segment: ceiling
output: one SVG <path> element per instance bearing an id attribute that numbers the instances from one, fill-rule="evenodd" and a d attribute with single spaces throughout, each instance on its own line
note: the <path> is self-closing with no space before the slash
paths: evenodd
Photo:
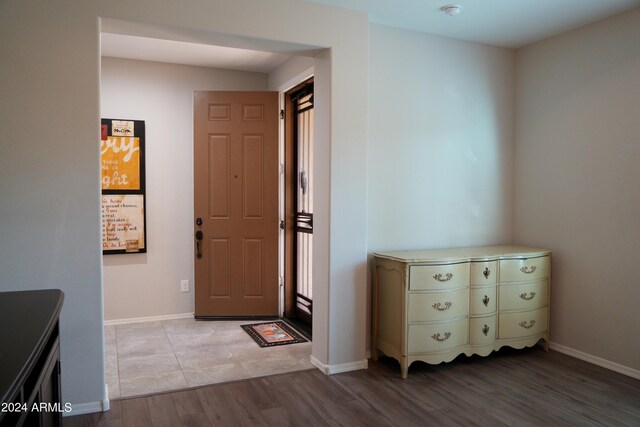
<path id="1" fill-rule="evenodd" d="M 205 67 L 268 73 L 286 61 L 292 55 L 210 45 L 127 35 L 108 33 L 101 33 L 101 52 L 102 56 L 200 66 Z"/>
<path id="2" fill-rule="evenodd" d="M 427 0 L 301 0 L 308 2 L 368 12 L 370 22 L 395 27 L 464 40 L 512 48 L 517 48 L 622 12 L 640 6 L 640 0 Z M 119 34 L 115 32 L 103 32 L 101 36 L 102 56 L 125 58 L 227 69 L 268 73 L 286 61 L 292 55 L 154 38 Z M 461 13 L 456 16 L 447 16 L 439 8 L 448 4 L 461 5 Z"/>
<path id="3" fill-rule="evenodd" d="M 517 48 L 622 12 L 640 6 L 640 0 L 439 0 L 304 0 L 309 2 L 368 12 L 370 22 L 453 38 L 511 48 Z M 461 13 L 456 16 L 448 16 L 438 9 L 447 4 L 454 4 L 462 7 Z"/>

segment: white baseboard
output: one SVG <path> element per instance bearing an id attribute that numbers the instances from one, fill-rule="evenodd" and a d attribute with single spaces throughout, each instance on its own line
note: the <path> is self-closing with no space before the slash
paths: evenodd
<path id="1" fill-rule="evenodd" d="M 576 358 L 613 371 L 636 379 L 640 379 L 640 370 L 635 369 L 588 354 L 550 341 L 549 348 L 553 350 Z"/>
<path id="2" fill-rule="evenodd" d="M 63 417 L 81 415 L 98 412 L 103 412 L 109 410 L 109 403 L 108 399 L 104 399 L 106 400 L 101 401 L 85 403 L 71 405 L 71 411 L 63 413 Z"/>
<path id="3" fill-rule="evenodd" d="M 104 320 L 104 326 L 118 325 L 125 324 L 138 323 L 160 321 L 169 320 L 184 319 L 193 318 L 195 313 L 181 313 L 179 314 L 174 314 L 154 316 L 141 317 L 110 320 Z"/>
<path id="4" fill-rule="evenodd" d="M 324 364 L 312 355 L 310 357 L 310 362 L 326 375 L 330 375 L 363 369 L 368 369 L 368 360 L 366 359 L 359 361 L 333 365 L 328 365 Z"/>
<path id="5" fill-rule="evenodd" d="M 102 409 L 103 412 L 106 412 L 110 410 L 110 402 L 109 397 L 108 384 L 105 383 L 105 399 L 103 400 Z"/>

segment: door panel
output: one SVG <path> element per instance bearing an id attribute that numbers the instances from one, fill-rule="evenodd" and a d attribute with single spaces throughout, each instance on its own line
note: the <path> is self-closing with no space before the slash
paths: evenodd
<path id="1" fill-rule="evenodd" d="M 243 180 L 244 184 L 243 193 L 244 219 L 263 219 L 264 185 L 264 172 L 263 168 L 264 160 L 264 141 L 262 135 L 244 135 L 243 154 Z"/>
<path id="2" fill-rule="evenodd" d="M 257 316 L 276 316 L 278 312 L 278 142 L 277 134 L 278 116 L 277 92 L 195 92 L 194 112 L 194 214 L 203 222 L 195 227 L 195 231 L 202 231 L 201 257 L 195 257 L 195 317 Z"/>
<path id="3" fill-rule="evenodd" d="M 230 244 L 229 239 L 223 238 L 215 238 L 210 240 L 211 249 L 210 266 L 210 273 L 207 279 L 209 290 L 209 294 L 210 298 L 230 298 L 231 294 L 230 275 Z"/>
<path id="4" fill-rule="evenodd" d="M 230 140 L 229 135 L 209 135 L 209 165 L 211 166 L 209 172 L 209 186 L 211 193 L 209 200 L 209 218 L 228 219 L 230 212 L 230 200 L 231 192 L 229 175 L 230 167 L 230 160 L 229 156 L 230 152 Z"/>
<path id="5" fill-rule="evenodd" d="M 244 252 L 243 256 L 244 262 L 244 297 L 264 297 L 264 286 L 263 267 L 262 263 L 263 257 L 263 239 L 244 239 Z"/>

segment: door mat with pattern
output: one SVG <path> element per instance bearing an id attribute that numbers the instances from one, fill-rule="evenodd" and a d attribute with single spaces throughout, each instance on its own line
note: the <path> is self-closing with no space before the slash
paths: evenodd
<path id="1" fill-rule="evenodd" d="M 290 327 L 281 321 L 277 321 L 273 322 L 269 322 L 256 324 L 252 324 L 240 325 L 254 340 L 260 347 L 268 347 L 306 342 L 307 340 Z"/>

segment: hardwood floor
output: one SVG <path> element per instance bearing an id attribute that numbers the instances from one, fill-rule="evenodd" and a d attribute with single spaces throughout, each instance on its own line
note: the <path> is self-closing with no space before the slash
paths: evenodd
<path id="1" fill-rule="evenodd" d="M 318 369 L 208 386 L 176 392 L 112 401 L 110 412 L 64 418 L 64 426 L 255 426 L 426 426 L 430 425 L 495 426 L 640 426 L 640 381 L 616 373 L 554 351 L 546 353 L 539 348 L 520 350 L 503 349 L 489 357 L 460 357 L 451 363 L 433 366 L 414 362 L 405 381 L 400 378 L 399 366 L 393 359 L 381 358 L 379 362 L 370 362 L 369 369 L 325 377 Z"/>

